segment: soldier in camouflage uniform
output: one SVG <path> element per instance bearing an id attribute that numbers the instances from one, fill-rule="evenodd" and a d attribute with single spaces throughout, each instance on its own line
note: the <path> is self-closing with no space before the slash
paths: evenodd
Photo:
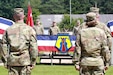
<path id="1" fill-rule="evenodd" d="M 36 25 L 34 26 L 34 30 L 35 30 L 37 35 L 43 35 L 44 33 L 44 29 L 39 20 L 38 18 L 36 21 Z"/>
<path id="2" fill-rule="evenodd" d="M 91 7 L 90 10 L 90 12 L 92 12 L 96 13 L 96 17 L 98 21 L 100 16 L 99 13 L 99 8 L 95 7 Z"/>
<path id="3" fill-rule="evenodd" d="M 109 47 L 110 52 L 111 51 L 112 43 L 112 36 L 110 30 L 107 26 L 108 25 L 106 25 L 98 20 L 97 15 L 96 16 L 96 20 L 94 21 L 92 21 L 92 23 L 96 23 L 96 27 L 101 29 L 104 30 L 105 33 L 107 37 L 107 41 L 109 41 L 107 43 Z M 82 29 L 89 27 L 85 24 L 87 23 L 85 22 L 81 24 L 78 30 L 79 31 Z"/>
<path id="4" fill-rule="evenodd" d="M 99 13 L 99 8 L 95 7 L 91 7 L 90 10 L 92 12 L 96 13 L 96 19 L 98 23 L 99 24 L 95 26 L 104 30 L 106 35 L 107 35 L 108 43 L 109 49 L 111 52 L 112 40 L 111 42 L 112 36 L 110 31 L 111 30 L 107 27 L 108 26 L 103 23 L 99 21 L 100 16 Z M 85 27 L 86 29 L 86 26 L 84 26 L 80 28 L 84 28 Z"/>
<path id="5" fill-rule="evenodd" d="M 73 57 L 73 62 L 75 65 L 76 70 L 79 70 L 80 71 L 80 75 L 104 75 L 104 69 L 108 69 L 109 65 L 110 55 L 109 47 L 107 45 L 107 37 L 104 31 L 101 29 L 97 27 L 97 22 L 93 23 L 95 22 L 92 23 L 92 21 L 96 21 L 96 14 L 91 12 L 87 14 L 86 15 L 87 20 L 86 23 L 87 28 L 81 29 L 77 35 L 77 39 L 75 44 L 76 46 Z"/>
<path id="6" fill-rule="evenodd" d="M 80 27 L 80 20 L 77 20 L 77 22 L 73 29 L 73 35 L 77 35 L 79 27 Z"/>
<path id="7" fill-rule="evenodd" d="M 9 71 L 9 75 L 31 75 L 31 71 L 34 67 L 36 63 L 36 58 L 38 53 L 37 46 L 36 33 L 33 28 L 29 26 L 24 23 L 24 10 L 21 8 L 15 8 L 14 11 L 13 18 L 14 16 L 15 24 L 8 28 L 5 32 L 3 36 L 3 50 L 4 54 L 3 52 L 4 55 L 2 55 L 5 61 L 4 62 L 5 67 L 9 70 L 8 73 Z"/>
<path id="8" fill-rule="evenodd" d="M 53 21 L 52 25 L 49 30 L 49 35 L 57 35 L 60 31 L 59 27 L 57 26 L 55 21 Z"/>

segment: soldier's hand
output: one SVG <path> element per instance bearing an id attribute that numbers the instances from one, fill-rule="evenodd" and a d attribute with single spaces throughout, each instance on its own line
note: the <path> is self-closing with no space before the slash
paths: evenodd
<path id="1" fill-rule="evenodd" d="M 3 66 L 7 69 L 9 68 L 5 65 Z"/>
<path id="2" fill-rule="evenodd" d="M 29 66 L 30 68 L 31 71 L 34 67 L 34 65 L 31 65 Z"/>
<path id="3" fill-rule="evenodd" d="M 109 62 L 108 64 L 107 62 L 104 68 L 106 70 L 108 70 L 109 66 Z"/>
<path id="4" fill-rule="evenodd" d="M 108 70 L 108 66 L 105 66 L 104 69 L 107 70 Z"/>
<path id="5" fill-rule="evenodd" d="M 78 65 L 76 65 L 75 68 L 77 71 L 80 71 L 80 66 Z"/>
<path id="6" fill-rule="evenodd" d="M 8 67 L 7 63 L 4 63 L 4 66 L 7 70 L 8 68 Z"/>

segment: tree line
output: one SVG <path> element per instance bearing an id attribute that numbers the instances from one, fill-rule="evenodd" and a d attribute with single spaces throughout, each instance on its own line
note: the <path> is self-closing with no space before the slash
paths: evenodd
<path id="1" fill-rule="evenodd" d="M 4 0 L 0 0 L 0 16 L 10 19 L 14 19 L 12 17 L 12 12 L 13 8 L 18 7 L 22 7 L 26 10 L 25 11 L 27 15 L 27 9 L 28 1 L 30 1 L 33 13 L 33 16 L 36 17 L 37 15 L 44 14 L 69 14 L 70 12 L 70 1 L 71 1 L 71 13 L 74 14 L 80 14 L 87 13 L 89 11 L 90 7 L 92 7 L 96 5 L 100 8 L 100 13 L 103 14 L 112 14 L 113 12 L 113 7 L 112 9 L 113 3 L 113 1 L 111 0 Z"/>

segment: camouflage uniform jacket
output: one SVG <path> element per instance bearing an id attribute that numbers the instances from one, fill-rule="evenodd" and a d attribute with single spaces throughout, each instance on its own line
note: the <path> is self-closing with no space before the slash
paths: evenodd
<path id="1" fill-rule="evenodd" d="M 73 35 L 77 35 L 78 31 L 78 30 L 80 26 L 75 27 L 77 26 L 75 26 L 73 29 Z"/>
<path id="2" fill-rule="evenodd" d="M 49 35 L 57 35 L 60 31 L 59 27 L 57 26 L 51 26 L 49 30 Z"/>
<path id="3" fill-rule="evenodd" d="M 97 21 L 97 23 L 96 27 L 101 29 L 104 30 L 105 33 L 107 37 L 107 41 L 109 41 L 107 43 L 109 47 L 110 52 L 111 51 L 112 43 L 112 36 L 110 30 L 104 23 Z M 78 32 L 82 29 L 89 27 L 85 24 L 87 23 L 85 22 L 81 25 L 80 26 L 78 30 Z"/>
<path id="4" fill-rule="evenodd" d="M 34 26 L 34 28 L 36 32 L 37 35 L 41 35 L 44 34 L 44 29 L 42 25 L 37 25 L 39 26 Z"/>
<path id="5" fill-rule="evenodd" d="M 110 57 L 110 53 L 109 49 L 107 45 L 107 38 L 104 31 L 102 29 L 94 27 L 88 27 L 90 28 L 83 29 L 79 32 L 81 33 L 78 33 L 77 37 L 76 44 L 75 43 L 76 47 L 74 53 L 73 63 L 76 65 L 84 65 L 93 66 L 97 66 L 104 65 L 105 62 L 105 65 L 108 65 L 109 63 Z M 105 60 L 105 61 L 102 60 L 103 57 Z"/>
<path id="6" fill-rule="evenodd" d="M 4 55 L 2 56 L 5 56 L 6 62 L 3 62 L 8 64 L 6 65 L 13 66 L 20 66 L 31 65 L 35 65 L 36 61 L 37 53 L 38 53 L 37 46 L 36 34 L 34 30 L 32 30 L 34 29 L 24 23 L 18 22 L 16 23 L 7 29 L 3 36 L 3 49 Z M 19 48 L 18 46 L 16 50 L 13 46 L 15 46 L 15 47 L 19 44 Z M 14 39 L 18 37 L 20 39 Z M 10 47 L 7 46 L 9 43 Z M 7 36 L 8 38 L 8 39 L 6 38 Z"/>

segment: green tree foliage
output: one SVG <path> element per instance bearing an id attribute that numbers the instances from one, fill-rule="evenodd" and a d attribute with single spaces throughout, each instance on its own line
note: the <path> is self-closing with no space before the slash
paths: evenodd
<path id="1" fill-rule="evenodd" d="M 34 21 L 37 17 L 37 15 L 44 14 L 69 14 L 70 12 L 70 0 L 0 0 L 0 16 L 5 18 L 12 19 L 13 19 L 12 16 L 12 10 L 16 7 L 23 7 L 25 10 L 26 15 L 27 15 L 27 11 L 28 1 L 32 2 L 31 3 L 32 11 L 33 11 L 33 15 Z M 84 14 L 88 12 L 89 12 L 90 8 L 91 7 L 96 5 L 97 3 L 97 7 L 101 8 L 100 9 L 100 13 L 103 14 L 113 14 L 113 10 L 112 5 L 113 7 L 113 1 L 111 0 L 71 0 L 71 6 L 72 12 L 70 13 L 75 14 Z"/>
<path id="2" fill-rule="evenodd" d="M 94 7 L 96 4 L 100 9 L 100 13 L 108 14 L 111 13 L 109 14 L 113 13 L 113 7 L 112 9 L 113 3 L 113 1 L 111 0 L 71 0 L 71 4 L 72 12 L 70 13 L 75 14 L 83 14 L 89 12 L 90 8 L 90 7 Z M 43 14 L 69 14 L 70 12 L 70 0 L 41 0 L 41 5 L 39 7 L 40 12 Z"/>
<path id="3" fill-rule="evenodd" d="M 12 19 L 13 19 L 12 16 L 12 12 L 15 7 L 23 7 L 24 3 L 24 0 L 17 0 L 19 1 L 13 0 L 0 0 L 0 7 L 1 5 L 0 10 L 0 16 L 5 18 Z"/>
<path id="4" fill-rule="evenodd" d="M 33 14 L 33 18 L 35 19 L 38 17 L 36 16 L 40 14 L 40 13 L 38 9 L 38 7 L 40 4 L 40 0 L 30 0 L 32 1 L 28 0 L 0 0 L 0 7 L 1 5 L 0 10 L 0 16 L 6 18 L 13 20 L 12 13 L 14 8 L 19 7 L 21 7 L 25 9 L 25 14 L 27 17 L 27 11 L 28 1 L 32 2 L 31 3 L 32 10 Z"/>
<path id="5" fill-rule="evenodd" d="M 101 11 L 104 11 L 104 13 L 106 13 L 106 14 L 113 14 L 113 1 L 112 0 L 110 1 L 110 0 L 108 0 L 105 2 L 105 5 L 106 7 L 101 7 L 102 8 Z M 111 2 L 112 1 L 112 2 Z"/>
<path id="6" fill-rule="evenodd" d="M 91 7 L 91 3 L 90 5 L 89 0 L 72 0 L 72 13 L 75 14 L 80 14 L 87 13 L 88 12 L 90 7 Z"/>
<path id="7" fill-rule="evenodd" d="M 42 13 L 43 14 L 62 14 L 66 13 L 65 6 L 64 8 L 65 4 L 64 1 L 66 0 L 42 0 L 41 5 L 40 4 L 39 9 Z"/>
<path id="8" fill-rule="evenodd" d="M 83 20 L 82 18 L 74 19 L 72 17 L 71 22 L 70 24 L 70 16 L 67 14 L 65 14 L 63 19 L 62 20 L 58 25 L 61 31 L 65 32 L 70 31 L 72 31 L 74 26 L 76 26 L 76 23 L 78 19 L 81 21 L 82 24 Z"/>

